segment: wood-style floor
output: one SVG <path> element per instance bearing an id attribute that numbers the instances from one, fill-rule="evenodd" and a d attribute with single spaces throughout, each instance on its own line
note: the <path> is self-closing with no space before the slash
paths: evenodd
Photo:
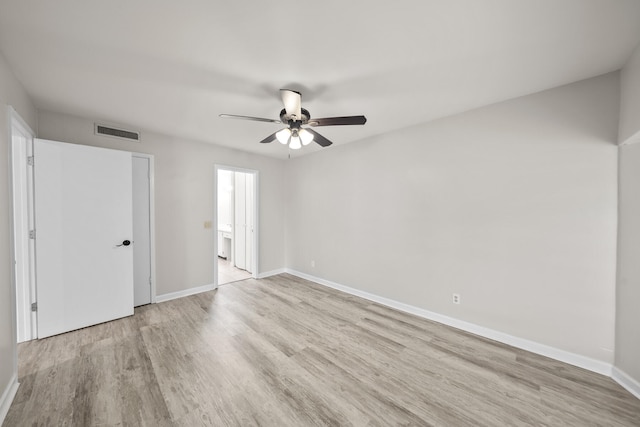
<path id="1" fill-rule="evenodd" d="M 432 425 L 447 426 L 640 426 L 640 401 L 607 377 L 487 340 L 287 275 L 237 282 L 210 292 L 136 309 L 135 316 L 19 346 L 19 372 L 21 385 L 3 426 L 109 426 L 113 425 L 182 426 L 309 426 L 313 425 L 358 426 Z"/>
<path id="2" fill-rule="evenodd" d="M 221 285 L 230 283 L 251 278 L 251 274 L 245 270 L 240 269 L 234 266 L 230 261 L 226 259 L 218 258 L 218 284 Z"/>

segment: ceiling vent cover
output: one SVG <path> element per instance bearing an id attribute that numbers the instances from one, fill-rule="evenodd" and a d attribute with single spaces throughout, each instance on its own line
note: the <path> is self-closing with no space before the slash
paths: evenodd
<path id="1" fill-rule="evenodd" d="M 141 141 L 139 132 L 128 130 L 120 129 L 112 127 L 99 124 L 95 123 L 95 135 L 102 135 L 121 139 L 125 139 L 137 142 Z"/>

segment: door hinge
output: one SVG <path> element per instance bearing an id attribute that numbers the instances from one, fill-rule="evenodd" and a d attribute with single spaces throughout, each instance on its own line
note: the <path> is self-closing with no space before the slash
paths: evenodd
<path id="1" fill-rule="evenodd" d="M 34 164 L 34 156 L 28 156 L 27 159 L 27 163 L 29 166 L 33 166 Z"/>
<path id="2" fill-rule="evenodd" d="M 35 239 L 36 237 L 36 231 L 34 230 L 30 230 L 29 233 L 29 239 Z"/>
<path id="3" fill-rule="evenodd" d="M 152 279 L 150 275 L 149 278 L 149 285 L 152 285 Z"/>
<path id="4" fill-rule="evenodd" d="M 37 302 L 35 302 L 31 304 L 31 310 L 32 312 L 36 312 L 37 310 Z"/>

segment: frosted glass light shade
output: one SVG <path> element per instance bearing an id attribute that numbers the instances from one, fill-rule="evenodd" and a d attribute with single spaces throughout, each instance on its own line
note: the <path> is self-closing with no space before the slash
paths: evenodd
<path id="1" fill-rule="evenodd" d="M 280 143 L 286 145 L 289 141 L 290 136 L 291 138 L 291 130 L 288 128 L 284 128 L 276 133 L 276 138 Z"/>
<path id="2" fill-rule="evenodd" d="M 292 136 L 291 139 L 289 146 L 292 149 L 296 150 L 301 148 L 302 146 L 301 144 L 300 137 L 296 136 Z"/>
<path id="3" fill-rule="evenodd" d="M 301 129 L 298 133 L 303 145 L 305 146 L 312 142 L 314 137 L 312 133 L 305 129 Z"/>

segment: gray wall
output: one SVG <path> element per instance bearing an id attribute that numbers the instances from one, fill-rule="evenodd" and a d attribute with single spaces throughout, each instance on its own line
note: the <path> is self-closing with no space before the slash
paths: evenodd
<path id="1" fill-rule="evenodd" d="M 141 143 L 125 141 L 107 137 L 94 135 L 93 121 L 63 114 L 41 111 L 38 116 L 38 134 L 40 138 L 153 154 L 155 158 L 155 194 L 157 295 L 161 295 L 213 283 L 213 266 L 217 257 L 213 250 L 215 229 L 204 229 L 204 221 L 214 221 L 214 163 L 259 170 L 260 212 L 259 236 L 260 246 L 259 272 L 266 272 L 284 267 L 283 176 L 284 161 L 225 148 L 211 144 L 178 139 L 142 131 Z"/>
<path id="2" fill-rule="evenodd" d="M 619 97 L 619 73 L 610 74 L 499 104 L 295 159 L 286 165 L 286 265 L 295 270 L 367 292 L 608 363 L 613 363 L 614 336 L 617 199 L 617 136 Z M 462 305 L 451 304 L 453 292 L 461 293 Z"/>
<path id="3" fill-rule="evenodd" d="M 33 130 L 36 126 L 36 111 L 22 86 L 13 74 L 1 53 L 0 54 L 0 164 L 3 165 L 0 175 L 0 397 L 12 385 L 11 381 L 15 371 L 15 358 L 16 340 L 14 334 L 15 327 L 13 311 L 12 257 L 10 244 L 11 228 L 10 222 L 11 210 L 9 169 L 9 133 L 10 125 L 8 121 L 7 106 L 11 105 Z"/>
<path id="4" fill-rule="evenodd" d="M 624 142 L 632 140 L 636 142 L 640 142 L 640 45 L 638 45 L 632 55 L 628 60 L 621 72 L 621 82 L 620 86 L 621 96 L 621 102 L 619 128 L 619 142 Z"/>
<path id="5" fill-rule="evenodd" d="M 630 376 L 636 383 L 640 384 L 640 233 L 640 143 L 640 81 L 640 47 L 639 45 L 621 72 L 621 86 L 620 129 L 619 141 L 624 142 L 635 141 L 635 144 L 619 146 L 619 212 L 617 286 L 615 367 Z"/>
<path id="6" fill-rule="evenodd" d="M 620 146 L 619 198 L 618 270 L 617 287 L 616 337 L 616 347 L 615 366 L 640 383 L 640 144 Z"/>

